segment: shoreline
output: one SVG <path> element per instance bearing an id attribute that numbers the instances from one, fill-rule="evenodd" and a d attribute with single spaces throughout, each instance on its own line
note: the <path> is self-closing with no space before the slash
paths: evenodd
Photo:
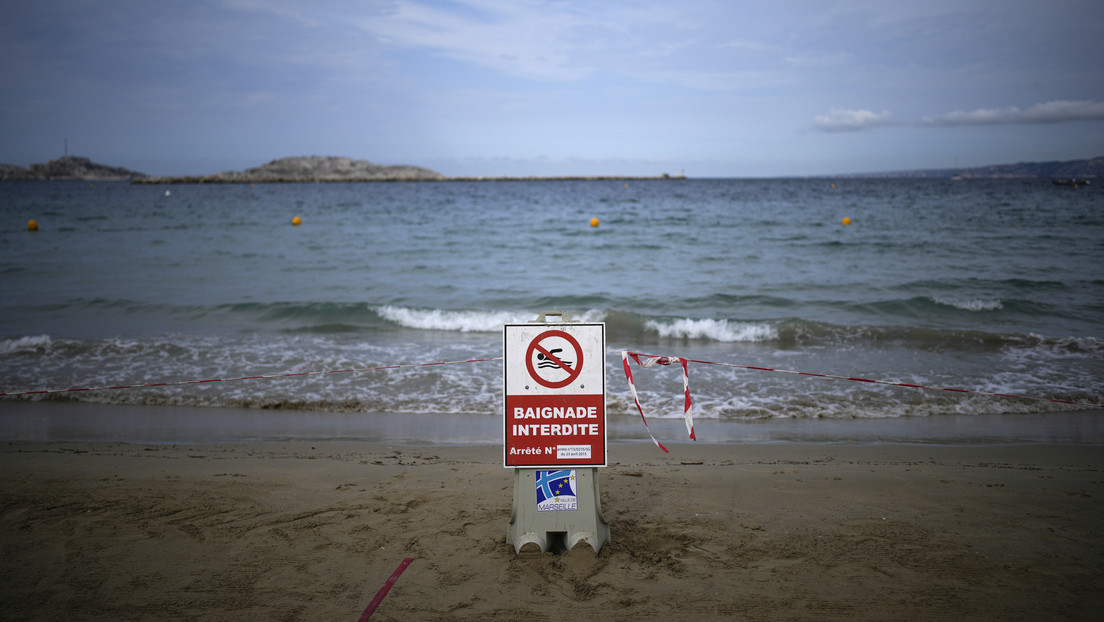
<path id="1" fill-rule="evenodd" d="M 611 539 L 596 557 L 586 546 L 562 555 L 520 560 L 505 539 L 511 512 L 511 470 L 502 468 L 499 446 L 414 447 L 352 442 L 248 443 L 168 447 L 107 443 L 13 442 L 0 444 L 3 596 L 12 619 L 138 620 L 143 619 L 356 619 L 403 558 L 414 559 L 374 614 L 376 620 L 572 620 L 581 619 L 762 620 L 1095 619 L 1104 603 L 1104 447 L 1044 445 L 958 446 L 780 444 L 697 444 L 662 454 L 648 442 L 611 445 L 611 466 L 598 470 L 603 515 L 611 527 Z"/>

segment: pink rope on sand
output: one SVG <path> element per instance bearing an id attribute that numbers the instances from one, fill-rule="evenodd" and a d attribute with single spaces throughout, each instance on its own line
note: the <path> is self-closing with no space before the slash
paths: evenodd
<path id="1" fill-rule="evenodd" d="M 367 622 L 372 614 L 407 567 L 414 561 L 413 558 L 405 558 L 377 593 L 374 598 L 362 614 L 357 622 Z"/>

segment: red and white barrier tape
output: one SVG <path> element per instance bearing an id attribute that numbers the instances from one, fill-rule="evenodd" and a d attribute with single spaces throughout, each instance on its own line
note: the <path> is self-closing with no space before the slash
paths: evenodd
<path id="1" fill-rule="evenodd" d="M 669 453 L 669 450 L 659 442 L 651 432 L 646 419 L 643 413 L 639 400 L 628 359 L 628 351 L 621 351 L 624 370 L 626 374 L 630 390 L 642 419 L 643 423 L 653 442 L 656 446 L 666 453 Z"/>
<path id="2" fill-rule="evenodd" d="M 30 390 L 13 392 L 0 392 L 0 397 L 98 391 L 103 390 L 128 389 L 190 385 L 247 380 L 282 378 L 373 371 L 432 366 L 502 360 L 502 356 L 488 358 L 413 364 L 404 364 L 335 370 L 288 373 L 249 376 L 230 378 L 149 383 L 143 384 L 57 389 Z"/>
<path id="3" fill-rule="evenodd" d="M 676 360 L 692 363 L 706 364 L 758 371 L 764 371 L 868 383 L 909 388 L 913 388 L 997 397 L 1050 402 L 1085 407 L 1104 408 L 1104 404 L 1099 404 L 1011 394 L 980 391 L 956 388 L 950 388 L 855 377 L 779 369 L 702 360 L 690 359 L 679 357 L 668 357 L 627 352 L 627 355 L 633 357 L 646 357 L 671 361 Z"/>
<path id="4" fill-rule="evenodd" d="M 644 355 L 621 350 L 623 365 L 631 392 L 646 429 L 654 443 L 665 452 L 669 452 L 651 433 L 637 393 L 629 362 L 630 357 L 639 365 L 645 368 L 649 368 L 661 365 L 666 366 L 676 361 L 681 365 L 683 372 L 684 396 L 684 419 L 689 436 L 692 440 L 696 440 L 693 424 L 692 411 L 692 402 L 689 389 L 687 359 L 680 357 L 675 357 Z M 640 357 L 644 357 L 643 362 Z"/>
<path id="5" fill-rule="evenodd" d="M 1098 408 L 1104 408 L 1104 404 L 1098 404 L 1011 394 L 988 392 L 956 388 L 937 387 L 917 384 L 904 383 L 873 379 L 826 374 L 795 371 L 708 361 L 688 359 L 690 362 L 723 366 L 759 371 L 765 371 L 843 380 L 909 388 L 913 388 L 997 397 L 1050 402 L 1071 405 Z"/>

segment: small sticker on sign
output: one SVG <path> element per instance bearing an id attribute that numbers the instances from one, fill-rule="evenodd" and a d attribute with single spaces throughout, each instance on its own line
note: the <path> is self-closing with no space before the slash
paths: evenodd
<path id="1" fill-rule="evenodd" d="M 576 470 L 571 469 L 567 470 L 536 470 L 536 489 L 537 511 L 578 511 L 578 501 L 576 489 Z"/>
<path id="2" fill-rule="evenodd" d="M 557 445 L 557 460 L 583 460 L 591 458 L 591 445 Z"/>

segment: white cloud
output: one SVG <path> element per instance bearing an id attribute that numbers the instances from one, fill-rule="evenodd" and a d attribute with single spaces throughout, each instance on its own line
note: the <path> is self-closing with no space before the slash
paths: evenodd
<path id="1" fill-rule="evenodd" d="M 814 128 L 821 131 L 833 133 L 844 132 L 856 132 L 880 126 L 895 125 L 899 123 L 893 119 L 889 110 L 878 113 L 868 110 L 851 110 L 832 108 L 828 113 L 816 116 L 813 120 Z"/>
<path id="2" fill-rule="evenodd" d="M 1057 100 L 1036 105 L 1026 110 L 1021 110 L 1014 106 L 1001 109 L 979 109 L 969 112 L 957 111 L 940 116 L 923 118 L 920 124 L 931 126 L 987 125 L 1004 124 L 1037 124 L 1104 119 L 1104 103 L 1086 100 L 1074 101 Z"/>

